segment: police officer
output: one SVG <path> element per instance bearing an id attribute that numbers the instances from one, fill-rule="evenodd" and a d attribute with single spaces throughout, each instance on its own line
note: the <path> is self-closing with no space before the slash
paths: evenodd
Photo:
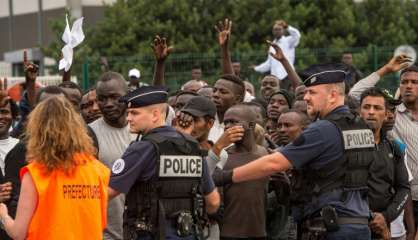
<path id="1" fill-rule="evenodd" d="M 370 239 L 370 231 L 368 227 L 369 209 L 367 199 L 367 182 L 369 161 L 375 148 L 373 134 L 364 122 L 357 116 L 352 115 L 344 104 L 344 87 L 345 71 L 344 66 L 337 64 L 323 64 L 311 66 L 303 72 L 307 91 L 304 97 L 309 115 L 317 120 L 308 126 L 299 137 L 279 151 L 260 158 L 248 164 L 234 170 L 224 177 L 234 182 L 239 182 L 263 177 L 281 171 L 293 168 L 300 172 L 301 187 L 296 190 L 301 203 L 299 220 L 303 223 L 302 239 Z"/>
<path id="2" fill-rule="evenodd" d="M 145 86 L 136 89 L 120 99 L 128 104 L 127 119 L 132 133 L 137 133 L 142 135 L 141 141 L 132 142 L 121 158 L 115 161 L 112 167 L 112 173 L 109 185 L 109 194 L 111 198 L 121 193 L 125 193 L 126 197 L 124 217 L 124 239 L 195 239 L 199 234 L 199 216 L 203 213 L 202 205 L 198 198 L 199 194 L 203 195 L 206 205 L 206 212 L 215 213 L 220 203 L 220 197 L 211 179 L 199 145 L 194 139 L 177 131 L 173 128 L 165 125 L 168 93 L 164 87 Z"/>

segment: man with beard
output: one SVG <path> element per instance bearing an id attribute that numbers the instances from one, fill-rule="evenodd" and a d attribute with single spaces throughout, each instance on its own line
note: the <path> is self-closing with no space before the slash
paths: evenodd
<path id="1" fill-rule="evenodd" d="M 216 113 L 216 107 L 214 103 L 206 97 L 201 96 L 197 96 L 190 99 L 186 104 L 180 111 L 187 114 L 191 115 L 192 119 L 191 124 L 191 135 L 199 142 L 201 149 L 208 150 L 212 148 L 214 142 L 210 142 L 208 139 L 209 132 L 213 125 Z"/>
<path id="2" fill-rule="evenodd" d="M 135 136 L 130 134 L 128 125 L 126 119 L 126 105 L 118 100 L 126 94 L 128 88 L 125 80 L 121 74 L 114 72 L 107 72 L 102 75 L 97 83 L 96 90 L 98 107 L 104 116 L 89 124 L 93 130 L 98 140 L 99 146 L 98 159 L 111 169 L 114 161 L 120 158 Z M 122 224 L 123 224 L 124 196 L 122 194 L 109 201 L 108 210 L 107 226 L 104 235 L 104 240 L 117 240 L 122 239 L 123 235 Z"/>
<path id="3" fill-rule="evenodd" d="M 264 178 L 237 184 L 223 184 L 223 170 L 219 169 L 214 172 L 213 178 L 217 186 L 223 186 L 224 215 L 219 223 L 221 239 L 233 239 L 242 238 L 247 239 L 262 238 L 266 237 L 265 226 L 265 205 L 266 189 L 268 178 Z M 239 104 L 232 107 L 226 111 L 224 119 L 225 125 L 225 132 L 229 132 L 233 126 L 243 126 L 244 133 L 240 140 L 235 141 L 233 146 L 227 148 L 228 158 L 226 163 L 223 169 L 227 171 L 243 165 L 267 154 L 267 150 L 255 142 L 254 130 L 256 125 L 256 114 L 251 108 L 243 104 Z"/>
<path id="4" fill-rule="evenodd" d="M 278 172 L 293 168 L 301 173 L 299 177 L 303 187 L 295 193 L 300 196 L 302 210 L 300 216 L 294 216 L 303 223 L 302 238 L 323 238 L 331 240 L 351 239 L 364 240 L 370 239 L 370 231 L 368 226 L 369 210 L 367 198 L 367 185 L 368 169 L 375 149 L 373 133 L 362 120 L 350 113 L 348 109 L 344 104 L 345 88 L 344 84 L 345 74 L 345 67 L 339 64 L 317 64 L 309 67 L 303 73 L 307 90 L 304 99 L 308 105 L 308 114 L 317 121 L 309 125 L 296 140 L 286 146 L 278 152 L 272 153 L 230 171 L 224 175 L 224 182 L 242 182 L 266 177 Z M 364 140 L 354 142 L 353 138 L 361 138 Z"/>
<path id="5" fill-rule="evenodd" d="M 360 108 L 360 115 L 366 122 L 373 132 L 375 141 L 377 146 L 377 150 L 369 172 L 368 186 L 369 186 L 368 196 L 373 219 L 370 223 L 370 228 L 374 234 L 373 239 L 378 239 L 379 235 L 385 239 L 390 239 L 389 224 L 393 221 L 402 213 L 410 193 L 408 174 L 403 157 L 403 154 L 398 144 L 388 139 L 385 131 L 382 130 L 383 124 L 387 117 L 387 102 L 386 95 L 378 88 L 373 87 L 367 90 L 361 95 Z"/>

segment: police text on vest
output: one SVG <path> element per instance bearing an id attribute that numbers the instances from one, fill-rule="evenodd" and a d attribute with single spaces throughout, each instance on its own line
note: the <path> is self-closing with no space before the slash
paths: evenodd
<path id="1" fill-rule="evenodd" d="M 342 132 L 343 134 L 345 149 L 368 148 L 373 148 L 375 145 L 374 136 L 372 131 L 368 129 L 363 129 L 361 130 L 347 130 Z"/>
<path id="2" fill-rule="evenodd" d="M 195 156 L 173 155 L 160 155 L 159 172 L 159 177 L 201 177 L 203 170 L 203 160 L 201 156 Z"/>

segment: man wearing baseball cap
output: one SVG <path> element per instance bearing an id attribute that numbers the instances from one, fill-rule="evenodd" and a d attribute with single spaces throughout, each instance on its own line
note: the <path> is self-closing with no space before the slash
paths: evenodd
<path id="1" fill-rule="evenodd" d="M 142 86 L 146 86 L 149 85 L 141 82 L 140 81 L 141 74 L 139 70 L 135 68 L 131 69 L 130 69 L 128 74 L 129 78 L 129 84 L 128 82 L 129 91 L 131 91 L 136 89 Z"/>
<path id="2" fill-rule="evenodd" d="M 202 149 L 208 150 L 214 145 L 208 139 L 209 132 L 213 125 L 216 113 L 216 105 L 209 99 L 205 97 L 201 96 L 197 96 L 190 99 L 186 104 L 180 111 L 188 114 L 193 117 L 193 129 L 191 135 L 199 142 Z"/>

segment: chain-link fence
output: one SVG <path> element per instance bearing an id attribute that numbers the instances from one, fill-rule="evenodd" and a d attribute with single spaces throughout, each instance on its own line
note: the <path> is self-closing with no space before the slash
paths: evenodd
<path id="1" fill-rule="evenodd" d="M 341 57 L 344 52 L 351 52 L 353 55 L 353 62 L 356 68 L 358 69 L 366 76 L 385 64 L 393 55 L 395 47 L 387 47 L 372 46 L 365 48 L 346 48 L 342 49 L 332 48 L 321 48 L 317 49 L 297 48 L 295 67 L 298 72 L 311 64 L 317 63 L 336 62 L 341 61 Z M 219 55 L 215 54 L 198 54 L 200 53 L 186 54 L 174 53 L 169 56 L 166 62 L 165 69 L 165 73 L 166 83 L 172 92 L 180 88 L 182 84 L 191 79 L 191 69 L 195 66 L 200 66 L 203 73 L 202 79 L 207 81 L 211 84 L 218 78 L 221 73 L 221 64 Z M 152 55 L 147 56 L 108 57 L 107 60 L 110 69 L 121 73 L 127 78 L 128 70 L 135 67 L 141 71 L 141 81 L 148 83 L 152 83 L 153 72 L 153 68 L 155 61 Z M 241 76 L 254 84 L 258 90 L 260 80 L 263 75 L 255 72 L 249 68 L 249 66 L 261 63 L 266 60 L 267 52 L 234 52 L 232 55 L 232 61 L 241 63 Z M 83 88 L 87 89 L 93 85 L 103 71 L 102 59 L 96 58 L 84 59 L 83 70 Z M 399 82 L 397 74 L 390 74 L 379 82 L 379 86 L 384 87 L 393 92 L 397 87 Z"/>

